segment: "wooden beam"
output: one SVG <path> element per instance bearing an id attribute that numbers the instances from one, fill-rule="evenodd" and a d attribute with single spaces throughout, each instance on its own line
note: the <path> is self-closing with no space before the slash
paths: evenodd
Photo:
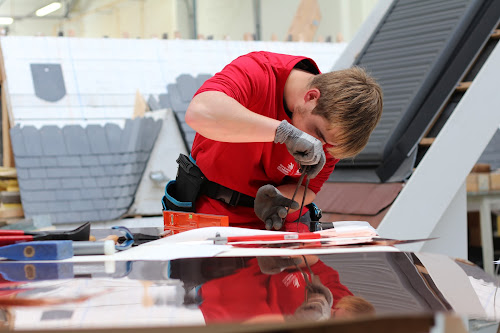
<path id="1" fill-rule="evenodd" d="M 429 138 L 425 137 L 423 138 L 422 138 L 419 144 L 419 145 L 424 146 L 429 146 L 434 142 L 435 138 Z"/>
<path id="2" fill-rule="evenodd" d="M 491 36 L 492 39 L 500 39 L 500 29 L 496 29 L 496 31 L 495 29 Z"/>
<path id="3" fill-rule="evenodd" d="M 466 82 L 460 82 L 458 86 L 456 87 L 456 91 L 459 92 L 465 92 L 470 86 L 472 82 L 470 81 Z"/>
<path id="4" fill-rule="evenodd" d="M 4 64 L 4 60 L 2 51 L 0 46 L 0 83 L 1 87 L 0 94 L 1 103 L 2 131 L 2 138 L 3 160 L 2 162 L 4 167 L 15 167 L 14 159 L 10 137 L 10 126 L 9 107 L 7 101 L 6 77 L 6 73 Z"/>

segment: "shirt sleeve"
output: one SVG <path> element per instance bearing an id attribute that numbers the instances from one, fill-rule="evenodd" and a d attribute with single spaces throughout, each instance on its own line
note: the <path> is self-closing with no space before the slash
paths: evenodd
<path id="1" fill-rule="evenodd" d="M 245 55 L 239 57 L 225 67 L 222 71 L 217 73 L 205 82 L 196 93 L 195 96 L 200 93 L 208 91 L 217 91 L 222 92 L 234 99 L 246 108 L 250 108 L 252 103 L 252 98 L 263 95 L 267 90 L 269 73 L 270 69 L 265 62 L 258 61 L 249 55 Z M 255 113 L 260 110 L 254 110 Z"/>

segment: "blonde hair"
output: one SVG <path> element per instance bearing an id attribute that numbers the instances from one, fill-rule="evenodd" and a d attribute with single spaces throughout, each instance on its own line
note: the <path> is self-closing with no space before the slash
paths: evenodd
<path id="1" fill-rule="evenodd" d="M 375 309 L 373 305 L 362 297 L 354 296 L 345 296 L 338 301 L 334 308 L 343 309 L 347 312 L 352 315 L 370 315 L 375 314 Z"/>
<path id="2" fill-rule="evenodd" d="M 320 92 L 320 97 L 316 106 L 312 113 L 324 117 L 330 124 L 330 128 L 339 128 L 334 147 L 328 148 L 329 153 L 339 159 L 353 157 L 363 150 L 368 142 L 370 135 L 375 128 L 381 117 L 383 106 L 383 94 L 380 86 L 362 67 L 352 67 L 347 69 L 316 75 L 312 80 L 309 86 L 317 88 Z"/>

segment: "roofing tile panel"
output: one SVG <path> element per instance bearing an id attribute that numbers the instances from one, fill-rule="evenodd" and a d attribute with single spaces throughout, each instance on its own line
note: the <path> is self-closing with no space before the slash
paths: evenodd
<path id="1" fill-rule="evenodd" d="M 87 155 L 91 154 L 91 152 L 86 130 L 82 127 L 78 125 L 68 125 L 63 127 L 62 131 L 63 133 L 65 143 L 67 147 L 67 151 L 72 154 L 81 155 Z"/>
<path id="2" fill-rule="evenodd" d="M 67 154 L 66 147 L 64 140 L 63 133 L 59 127 L 55 126 L 47 125 L 49 126 L 43 126 L 39 131 L 41 139 L 41 143 L 43 151 L 43 155 L 48 156 L 61 156 Z"/>

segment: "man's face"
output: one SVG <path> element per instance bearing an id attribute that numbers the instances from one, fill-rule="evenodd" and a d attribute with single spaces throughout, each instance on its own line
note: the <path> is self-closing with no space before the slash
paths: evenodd
<path id="1" fill-rule="evenodd" d="M 320 115 L 312 114 L 312 110 L 314 109 L 316 103 L 305 104 L 297 106 L 294 110 L 292 116 L 292 123 L 294 126 L 308 134 L 309 134 L 321 141 L 323 145 L 328 144 L 334 146 L 335 144 L 335 138 L 338 132 L 338 128 L 332 128 L 328 129 L 329 125 L 328 121 Z"/>

